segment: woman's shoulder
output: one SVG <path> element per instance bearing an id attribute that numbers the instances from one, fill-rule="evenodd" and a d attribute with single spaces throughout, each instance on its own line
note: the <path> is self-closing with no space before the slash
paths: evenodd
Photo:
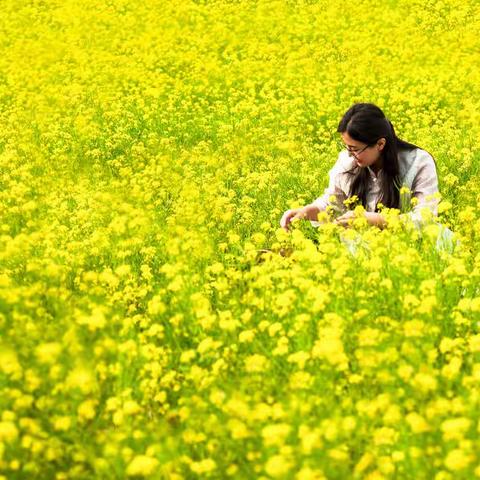
<path id="1" fill-rule="evenodd" d="M 427 162 L 434 161 L 433 156 L 427 151 L 421 148 L 417 147 L 412 149 L 404 149 L 400 150 L 398 155 L 401 162 L 408 164 L 416 163 L 421 162 Z"/>
<path id="2" fill-rule="evenodd" d="M 427 151 L 421 148 L 417 148 L 400 150 L 398 155 L 400 172 L 405 173 L 412 169 L 418 170 L 419 169 L 426 165 L 431 165 L 435 166 L 435 162 L 433 156 Z"/>
<path id="3" fill-rule="evenodd" d="M 427 171 L 429 175 L 436 175 L 436 165 L 433 156 L 426 150 L 419 148 L 415 148 L 413 149 L 400 151 L 398 156 L 399 160 L 399 165 L 400 175 L 404 184 L 411 188 L 415 180 L 420 174 L 424 175 Z"/>

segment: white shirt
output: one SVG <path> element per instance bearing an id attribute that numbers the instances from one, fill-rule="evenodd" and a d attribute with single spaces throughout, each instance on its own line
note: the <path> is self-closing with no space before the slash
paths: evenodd
<path id="1" fill-rule="evenodd" d="M 411 197 L 417 197 L 418 203 L 408 215 L 415 221 L 422 221 L 421 210 L 425 207 L 429 208 L 435 216 L 437 215 L 438 197 L 431 197 L 438 192 L 438 181 L 435 163 L 432 156 L 424 150 L 419 148 L 411 150 L 401 150 L 398 154 L 401 186 L 407 186 L 411 192 Z M 336 198 L 336 205 L 343 205 L 343 201 L 349 197 L 350 185 L 355 175 L 345 173 L 354 168 L 358 168 L 354 159 L 349 156 L 347 150 L 342 150 L 339 155 L 337 161 L 329 173 L 329 184 L 323 195 L 317 198 L 312 204 L 316 206 L 321 210 L 325 210 L 331 203 L 330 198 L 333 194 Z M 380 198 L 381 190 L 381 184 L 384 180 L 383 172 L 381 168 L 376 175 L 370 167 L 366 167 L 369 172 L 369 186 L 366 200 L 366 211 L 374 211 Z"/>

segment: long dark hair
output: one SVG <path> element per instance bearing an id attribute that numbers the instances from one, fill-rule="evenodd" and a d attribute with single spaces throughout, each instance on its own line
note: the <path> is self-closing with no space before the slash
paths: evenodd
<path id="1" fill-rule="evenodd" d="M 399 208 L 400 202 L 399 186 L 400 188 L 398 150 L 412 150 L 419 147 L 397 137 L 392 124 L 386 117 L 382 110 L 374 104 L 368 103 L 358 103 L 351 106 L 341 119 L 336 132 L 342 133 L 347 132 L 350 137 L 371 146 L 375 144 L 381 138 L 385 138 L 386 143 L 381 152 L 383 159 L 383 172 L 385 181 L 381 183 L 381 194 L 378 202 L 389 208 Z M 367 208 L 367 195 L 369 175 L 367 169 L 355 166 L 347 173 L 354 176 L 350 189 L 349 196 L 356 195 L 364 207 Z"/>

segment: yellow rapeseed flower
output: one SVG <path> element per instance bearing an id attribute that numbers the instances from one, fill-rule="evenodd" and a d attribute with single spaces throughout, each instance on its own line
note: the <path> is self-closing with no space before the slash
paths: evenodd
<path id="1" fill-rule="evenodd" d="M 265 465 L 265 472 L 269 475 L 274 478 L 279 478 L 284 476 L 288 473 L 291 468 L 291 463 L 282 455 L 274 455 L 268 459 Z"/>
<path id="2" fill-rule="evenodd" d="M 284 423 L 274 424 L 268 425 L 263 428 L 261 432 L 264 443 L 267 446 L 275 445 L 279 446 L 283 444 L 286 438 L 291 430 L 291 426 Z"/>
<path id="3" fill-rule="evenodd" d="M 245 359 L 245 370 L 249 373 L 253 373 L 264 372 L 268 367 L 269 363 L 268 359 L 264 356 L 259 354 L 253 354 Z"/>
<path id="4" fill-rule="evenodd" d="M 128 465 L 126 471 L 127 476 L 141 476 L 145 477 L 149 476 L 153 474 L 157 471 L 159 465 L 159 461 L 155 458 L 149 456 L 143 455 L 136 455 L 133 459 Z"/>
<path id="5" fill-rule="evenodd" d="M 61 352 L 63 347 L 60 343 L 56 342 L 45 343 L 38 345 L 35 349 L 35 354 L 37 358 L 40 363 L 49 364 L 54 363 Z"/>
<path id="6" fill-rule="evenodd" d="M 444 462 L 446 467 L 451 471 L 456 472 L 460 470 L 464 470 L 466 468 L 471 464 L 473 460 L 473 456 L 467 453 L 460 449 L 454 449 L 449 452 L 446 457 Z"/>
<path id="7" fill-rule="evenodd" d="M 430 427 L 423 416 L 415 412 L 412 412 L 406 415 L 406 420 L 411 429 L 413 433 L 423 433 L 429 431 Z"/>
<path id="8" fill-rule="evenodd" d="M 213 472 L 217 467 L 216 463 L 213 459 L 209 458 L 196 462 L 192 462 L 190 465 L 190 469 L 195 473 L 199 475 L 206 474 Z"/>
<path id="9" fill-rule="evenodd" d="M 98 402 L 97 401 L 92 399 L 90 399 L 83 401 L 78 407 L 77 412 L 79 419 L 84 421 L 87 420 L 91 420 L 95 417 L 96 413 L 96 407 Z"/>
<path id="10" fill-rule="evenodd" d="M 18 427 L 11 421 L 0 421 L 0 441 L 10 443 L 17 439 L 19 435 Z"/>
<path id="11" fill-rule="evenodd" d="M 469 429 L 472 423 L 470 419 L 462 417 L 448 419 L 443 421 L 440 427 L 443 434 L 443 438 L 448 441 L 453 439 L 458 440 L 462 440 Z"/>

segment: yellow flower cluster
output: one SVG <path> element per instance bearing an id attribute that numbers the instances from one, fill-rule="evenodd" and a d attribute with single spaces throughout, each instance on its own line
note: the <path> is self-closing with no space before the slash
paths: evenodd
<path id="1" fill-rule="evenodd" d="M 479 200 L 480 74 L 478 68 L 480 5 L 477 0 L 319 1 L 109 1 L 2 1 L 0 63 L 0 478 L 105 479 L 275 478 L 296 480 L 425 478 L 439 480 L 480 478 L 479 410 L 480 352 L 480 215 Z M 387 113 L 399 136 L 430 151 L 435 156 L 442 197 L 437 221 L 417 230 L 397 211 L 383 210 L 389 224 L 381 231 L 358 219 L 348 231 L 327 220 L 316 230 L 307 222 L 295 222 L 289 234 L 277 227 L 283 210 L 307 204 L 322 193 L 338 153 L 336 128 L 341 115 L 356 101 L 374 102 Z M 440 223 L 456 233 L 452 249 L 439 248 Z"/>

